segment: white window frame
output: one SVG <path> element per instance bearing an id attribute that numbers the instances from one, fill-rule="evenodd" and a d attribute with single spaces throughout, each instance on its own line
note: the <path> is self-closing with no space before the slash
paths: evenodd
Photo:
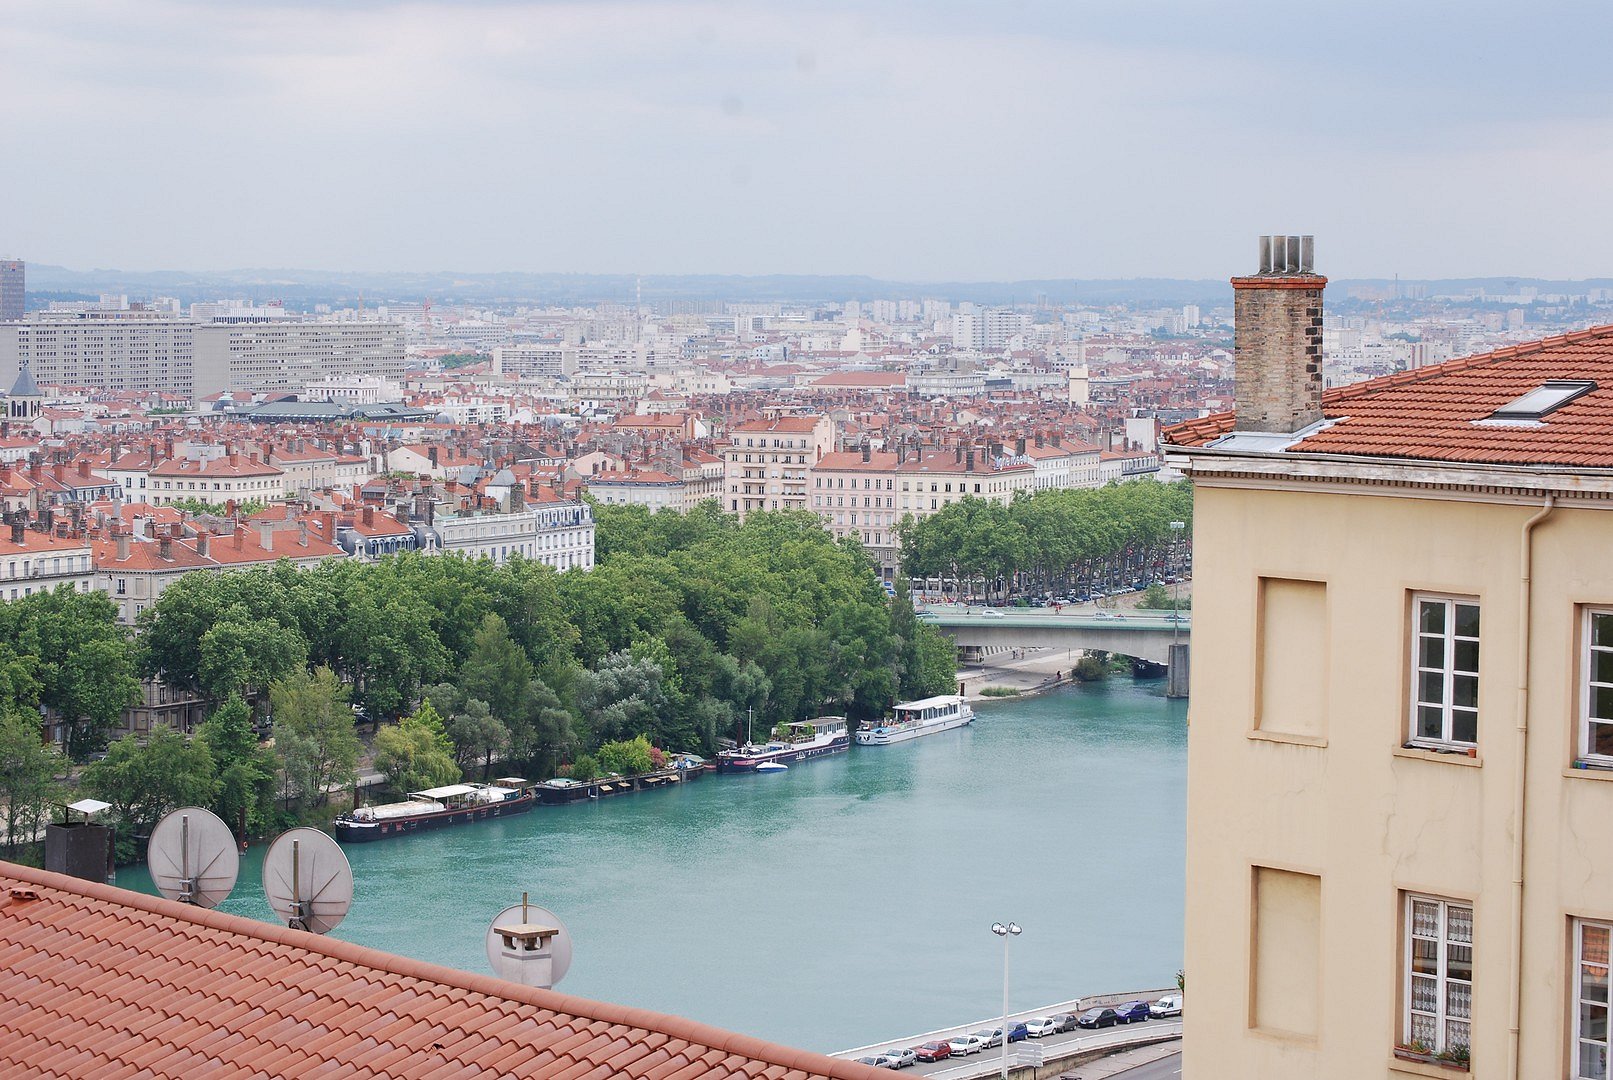
<path id="1" fill-rule="evenodd" d="M 1577 751 L 1580 760 L 1601 766 L 1613 767 L 1613 754 L 1599 753 L 1593 750 L 1592 723 L 1604 724 L 1613 729 L 1613 714 L 1606 717 L 1592 717 L 1592 708 L 1596 689 L 1606 689 L 1613 693 L 1613 682 L 1595 680 L 1595 659 L 1598 654 L 1613 657 L 1613 635 L 1609 636 L 1609 645 L 1597 646 L 1594 641 L 1593 624 L 1598 615 L 1613 620 L 1613 608 L 1602 606 L 1588 606 L 1583 609 L 1581 632 L 1583 640 L 1581 648 L 1580 700 Z"/>
<path id="2" fill-rule="evenodd" d="M 1470 1047 L 1472 1042 L 1473 937 L 1474 907 L 1472 903 L 1419 894 L 1406 893 L 1402 911 L 1404 944 L 1402 960 L 1402 1043 L 1407 1046 L 1422 1041 L 1436 1054 L 1458 1046 L 1458 1040 L 1451 1039 L 1450 1023 L 1467 1026 L 1467 1041 L 1460 1044 Z M 1415 946 L 1418 940 L 1434 942 L 1434 974 L 1430 975 L 1414 972 Z M 1435 937 L 1416 933 L 1416 907 L 1420 904 L 1433 905 L 1437 908 Z M 1452 978 L 1449 971 L 1452 947 L 1467 949 L 1469 978 Z M 1416 981 L 1431 979 L 1435 988 L 1433 1009 L 1417 1008 Z M 1466 912 L 1467 937 L 1465 941 L 1451 938 L 1452 912 Z M 1419 1040 L 1414 1033 L 1415 1017 L 1427 1017 L 1433 1026 L 1434 1040 Z M 1466 1015 L 1459 1015 L 1460 1008 L 1452 1010 L 1454 989 L 1460 997 L 1453 1003 L 1466 1008 Z"/>
<path id="3" fill-rule="evenodd" d="M 1609 949 L 1613 944 L 1613 924 L 1601 920 L 1573 919 L 1573 956 L 1574 968 L 1571 986 L 1570 1008 L 1573 1037 L 1570 1047 L 1569 1076 L 1572 1080 L 1604 1080 L 1609 1077 L 1610 1037 L 1609 1010 L 1613 1005 L 1609 1000 Z M 1598 931 L 1607 937 L 1602 945 L 1600 961 L 1592 961 L 1588 966 L 1601 969 L 1602 984 L 1600 997 L 1586 997 L 1583 979 L 1587 965 L 1585 949 L 1586 930 Z M 1587 1035 L 1584 1023 L 1586 1006 L 1593 1010 L 1600 1009 L 1603 1015 L 1600 1036 L 1593 1032 Z M 1599 1069 L 1585 1070 L 1585 1051 L 1600 1052 Z"/>
<path id="4" fill-rule="evenodd" d="M 1477 745 L 1479 714 L 1478 682 L 1482 657 L 1482 606 L 1477 598 L 1413 592 L 1410 616 L 1411 641 L 1410 672 L 1410 706 L 1408 720 L 1408 741 L 1416 746 L 1465 749 Z M 1443 642 L 1443 662 L 1440 668 L 1426 667 L 1422 662 L 1422 647 L 1424 640 L 1436 636 L 1422 632 L 1422 611 L 1425 604 L 1443 604 L 1445 630 L 1436 637 Z M 1457 607 L 1472 607 L 1479 610 L 1481 624 L 1478 636 L 1456 635 L 1456 611 Z M 1458 641 L 1473 643 L 1480 654 L 1472 670 L 1456 668 L 1455 652 Z M 1455 684 L 1458 677 L 1475 679 L 1474 705 L 1470 707 L 1454 705 Z M 1441 709 L 1441 729 L 1439 737 L 1421 734 L 1421 709 L 1432 707 Z M 1423 675 L 1432 673 L 1442 674 L 1440 701 L 1424 701 L 1422 695 Z M 1473 714 L 1474 738 L 1469 740 L 1456 737 L 1455 716 L 1458 712 Z"/>

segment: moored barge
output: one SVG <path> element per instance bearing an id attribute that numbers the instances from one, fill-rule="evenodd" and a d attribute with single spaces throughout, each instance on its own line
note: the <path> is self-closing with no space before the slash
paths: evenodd
<path id="1" fill-rule="evenodd" d="M 497 779 L 488 784 L 458 784 L 411 792 L 405 801 L 357 808 L 336 818 L 333 827 L 337 840 L 350 843 L 390 838 L 424 830 L 514 815 L 530 810 L 536 801 L 536 794 L 528 782 L 522 778 L 507 777 Z"/>

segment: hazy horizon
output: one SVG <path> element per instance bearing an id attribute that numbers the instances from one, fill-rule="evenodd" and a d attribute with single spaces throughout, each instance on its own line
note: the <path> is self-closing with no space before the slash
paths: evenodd
<path id="1" fill-rule="evenodd" d="M 42 265 L 197 269 L 372 267 L 333 273 L 406 273 L 419 266 L 480 266 L 476 273 L 850 276 L 918 282 L 1167 278 L 1207 281 L 1254 269 L 1254 237 L 1275 231 L 1316 234 L 1318 271 L 1350 279 L 1592 278 L 1613 275 L 1613 222 L 1600 187 L 1613 167 L 1613 75 L 1600 57 L 1613 5 L 1472 3 L 1449 9 L 1382 2 L 1306 9 L 1264 0 L 1233 11 L 1199 0 L 1134 4 L 891 2 L 870 10 L 841 0 L 785 5 L 706 3 L 340 3 L 282 0 L 240 8 L 187 0 L 74 4 L 19 0 L 0 8 L 0 91 L 13 105 L 0 122 L 0 250 Z"/>

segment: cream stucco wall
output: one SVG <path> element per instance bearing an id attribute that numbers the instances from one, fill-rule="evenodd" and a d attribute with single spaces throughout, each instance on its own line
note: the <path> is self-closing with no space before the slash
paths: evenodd
<path id="1" fill-rule="evenodd" d="M 1307 491 L 1238 489 L 1199 482 L 1195 511 L 1195 626 L 1190 731 L 1186 971 L 1190 993 L 1184 1069 L 1186 1080 L 1454 1076 L 1450 1070 L 1394 1059 L 1402 1028 L 1402 895 L 1409 890 L 1473 903 L 1474 957 L 1472 1076 L 1507 1076 L 1512 911 L 1512 830 L 1519 687 L 1520 534 L 1540 503 L 1496 503 Z M 1525 1080 L 1568 1076 L 1570 916 L 1613 919 L 1613 782 L 1613 774 L 1573 769 L 1578 710 L 1580 604 L 1613 604 L 1613 504 L 1569 503 L 1535 532 L 1520 1073 Z M 1418 590 L 1476 598 L 1481 605 L 1479 731 L 1475 758 L 1406 749 L 1410 679 L 1410 596 Z M 1320 877 L 1320 920 L 1313 1031 L 1257 1029 L 1254 952 L 1257 866 Z M 1317 607 L 1302 601 L 1307 590 L 1262 590 L 1261 578 L 1323 583 L 1325 627 L 1292 624 Z M 1267 722 L 1286 696 L 1320 701 L 1326 717 L 1313 727 Z M 1260 670 L 1261 629 L 1279 662 L 1291 667 L 1319 649 L 1302 686 L 1292 673 Z M 1286 979 L 1283 993 L 1304 996 L 1306 979 Z"/>

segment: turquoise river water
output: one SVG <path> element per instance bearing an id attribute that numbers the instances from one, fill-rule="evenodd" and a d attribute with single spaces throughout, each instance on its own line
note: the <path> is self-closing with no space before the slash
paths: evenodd
<path id="1" fill-rule="evenodd" d="M 541 807 L 515 818 L 346 848 L 355 875 L 355 907 L 333 936 L 473 972 L 488 973 L 482 940 L 489 919 L 523 892 L 564 919 L 574 939 L 574 963 L 560 990 L 677 1014 L 796 1046 L 828 1052 L 987 1017 L 1000 1011 L 1002 947 L 989 925 L 1012 919 L 1025 929 L 1012 945 L 1011 990 L 1015 1010 L 1103 991 L 1170 985 L 1181 962 L 1184 879 L 1186 702 L 1165 700 L 1162 681 L 1114 681 L 981 705 L 973 726 L 890 747 L 864 748 L 759 777 L 707 776 L 698 783 L 562 807 Z M 241 879 L 223 910 L 267 920 L 259 873 L 263 844 L 243 860 Z M 153 892 L 143 866 L 119 872 L 120 886 Z"/>

